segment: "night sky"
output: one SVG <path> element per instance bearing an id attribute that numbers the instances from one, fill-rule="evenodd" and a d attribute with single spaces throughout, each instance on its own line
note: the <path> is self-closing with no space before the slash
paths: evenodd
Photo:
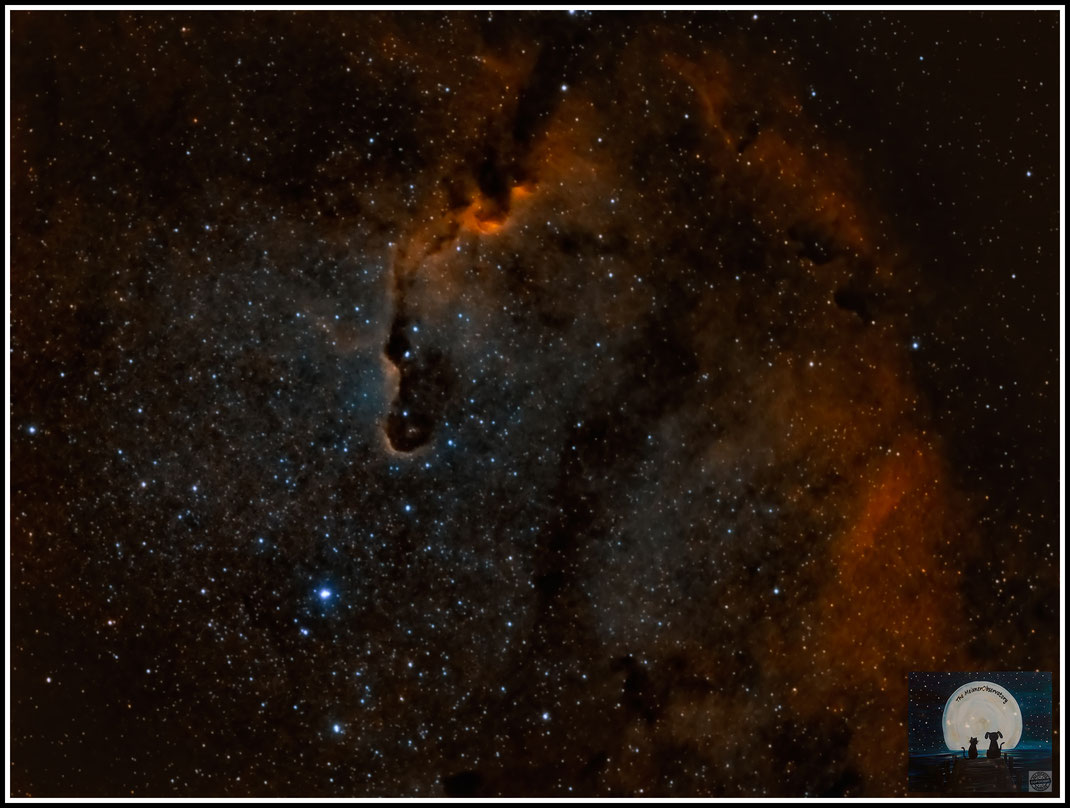
<path id="1" fill-rule="evenodd" d="M 905 795 L 909 671 L 1024 670 L 1059 671 L 1059 12 L 812 12 L 572 13 L 562 12 L 293 13 L 12 12 L 10 22 L 10 785 L 13 796 Z"/>

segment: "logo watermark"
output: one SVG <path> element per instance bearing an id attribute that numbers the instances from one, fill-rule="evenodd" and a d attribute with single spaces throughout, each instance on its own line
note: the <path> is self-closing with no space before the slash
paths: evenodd
<path id="1" fill-rule="evenodd" d="M 1029 792 L 1051 792 L 1052 781 L 1051 771 L 1039 771 L 1029 771 L 1028 776 Z"/>

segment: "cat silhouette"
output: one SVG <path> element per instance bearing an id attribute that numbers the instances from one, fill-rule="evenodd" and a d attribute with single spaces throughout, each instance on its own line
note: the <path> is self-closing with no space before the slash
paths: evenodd
<path id="1" fill-rule="evenodd" d="M 969 738 L 970 747 L 968 753 L 968 757 L 975 760 L 978 756 L 977 743 L 978 745 L 978 739 L 974 737 Z M 967 758 L 967 751 L 965 747 L 961 747 L 964 753 L 964 758 Z"/>

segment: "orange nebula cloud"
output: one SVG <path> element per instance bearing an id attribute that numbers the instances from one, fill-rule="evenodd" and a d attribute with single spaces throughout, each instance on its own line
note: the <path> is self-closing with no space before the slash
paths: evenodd
<path id="1" fill-rule="evenodd" d="M 705 121 L 715 138 L 710 144 L 713 158 L 742 185 L 752 189 L 756 216 L 766 224 L 778 230 L 800 221 L 812 226 L 820 226 L 841 246 L 861 253 L 873 245 L 859 207 L 854 202 L 857 184 L 846 162 L 827 145 L 790 142 L 782 133 L 800 128 L 802 107 L 791 93 L 776 89 L 759 94 L 760 104 L 750 100 L 754 94 L 753 81 L 718 53 L 695 62 L 668 55 L 664 62 L 693 86 Z"/>
<path id="2" fill-rule="evenodd" d="M 511 220 L 511 214 L 516 203 L 531 196 L 535 186 L 525 185 L 517 185 L 510 188 L 508 204 L 502 205 L 498 204 L 477 192 L 476 198 L 460 213 L 459 220 L 463 228 L 484 235 L 492 235 L 501 231 Z"/>
<path id="3" fill-rule="evenodd" d="M 833 541 L 829 561 L 833 573 L 818 598 L 817 632 L 807 696 L 795 700 L 802 713 L 817 714 L 842 701 L 846 693 L 857 706 L 859 724 L 874 730 L 853 735 L 850 748 L 855 764 L 874 778 L 871 790 L 898 790 L 907 765 L 905 735 L 908 673 L 918 670 L 957 670 L 969 665 L 961 642 L 965 620 L 959 609 L 956 571 L 942 567 L 936 559 L 944 555 L 944 546 L 956 536 L 951 494 L 944 480 L 941 459 L 918 432 L 905 432 L 884 457 L 873 459 L 858 495 L 856 515 Z M 835 668 L 834 686 L 821 674 Z"/>
<path id="4" fill-rule="evenodd" d="M 801 302 L 796 309 L 784 308 L 781 297 L 763 299 L 755 319 L 767 322 L 789 321 L 806 336 L 779 346 L 783 360 L 747 374 L 763 410 L 739 434 L 720 439 L 703 456 L 709 468 L 747 463 L 757 445 L 770 464 L 852 476 L 825 495 L 811 492 L 804 474 L 787 499 L 803 515 L 811 507 L 830 528 L 812 552 L 824 569 L 812 595 L 786 623 L 763 623 L 756 631 L 753 652 L 763 667 L 767 684 L 781 689 L 795 716 L 816 726 L 851 715 L 862 729 L 850 736 L 850 764 L 866 774 L 869 793 L 900 792 L 905 760 L 906 675 L 912 670 L 965 666 L 955 573 L 938 563 L 958 526 L 941 456 L 912 414 L 913 393 L 907 369 L 889 346 L 888 333 L 866 328 L 853 313 L 821 309 L 858 268 L 844 260 L 817 271 L 804 253 L 791 288 Z M 746 207 L 774 249 L 811 237 L 836 255 L 866 256 L 873 265 L 884 237 L 869 225 L 853 171 L 834 150 L 799 139 L 801 106 L 789 92 L 764 88 L 719 55 L 700 62 L 667 57 L 664 64 L 693 87 L 708 135 L 702 155 Z M 482 282 L 469 253 L 456 259 L 466 234 L 482 249 L 519 243 L 507 234 L 529 221 L 566 218 L 598 242 L 612 220 L 594 204 L 633 193 L 610 180 L 623 175 L 629 152 L 592 149 L 610 127 L 604 113 L 577 92 L 561 101 L 527 152 L 503 199 L 482 192 L 472 176 L 462 177 L 461 203 L 445 194 L 433 197 L 399 250 L 396 272 L 406 286 L 423 288 L 420 304 L 440 305 L 466 292 Z M 717 324 L 732 320 L 742 302 L 721 291 L 695 303 L 701 323 L 695 345 L 698 366 L 712 375 L 721 373 L 727 336 Z M 711 697 L 685 705 L 671 723 L 690 738 L 696 724 L 703 732 L 732 713 L 731 702 Z M 641 321 L 643 309 L 625 298 L 583 312 L 624 331 Z M 518 83 L 517 66 L 487 57 L 483 66 L 494 75 Z M 529 283 L 557 289 L 562 278 L 546 279 L 533 268 Z M 660 222 L 668 229 L 686 222 L 669 208 Z M 827 350 L 816 366 L 800 353 Z M 856 341 L 848 352 L 839 347 L 847 337 Z M 490 300 L 496 288 L 478 289 Z"/>

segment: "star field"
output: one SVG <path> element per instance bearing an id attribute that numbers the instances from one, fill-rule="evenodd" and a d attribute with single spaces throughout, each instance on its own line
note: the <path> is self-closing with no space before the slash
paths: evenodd
<path id="1" fill-rule="evenodd" d="M 885 796 L 906 794 L 907 678 L 911 671 L 1046 670 L 1059 687 L 1059 19 L 1056 13 L 161 12 L 11 13 L 10 775 L 12 796 Z"/>

